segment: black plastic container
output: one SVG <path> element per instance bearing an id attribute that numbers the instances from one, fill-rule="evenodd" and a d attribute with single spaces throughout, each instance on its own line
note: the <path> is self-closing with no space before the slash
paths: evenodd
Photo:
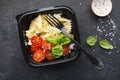
<path id="1" fill-rule="evenodd" d="M 78 27 L 75 14 L 73 10 L 70 8 L 66 6 L 54 6 L 56 7 L 52 7 L 44 8 L 40 9 L 27 12 L 17 15 L 16 17 L 18 24 L 19 33 L 21 44 L 21 45 L 23 52 L 24 57 L 26 62 L 30 65 L 34 67 L 38 67 L 43 66 L 56 64 L 66 62 L 73 60 L 82 52 L 79 51 L 78 53 L 78 49 L 75 47 L 76 48 L 72 51 L 71 52 L 68 56 L 62 57 L 59 59 L 57 59 L 53 61 L 48 61 L 46 60 L 40 63 L 36 63 L 36 62 L 32 60 L 30 52 L 30 46 L 27 46 L 25 43 L 28 41 L 26 36 L 25 35 L 25 31 L 29 29 L 30 24 L 32 20 L 38 16 L 40 14 L 44 14 L 48 13 L 46 14 L 62 13 L 63 18 L 64 17 L 72 20 L 72 32 L 74 35 L 75 41 L 76 39 L 79 43 L 80 42 L 79 38 L 80 39 L 78 28 Z"/>

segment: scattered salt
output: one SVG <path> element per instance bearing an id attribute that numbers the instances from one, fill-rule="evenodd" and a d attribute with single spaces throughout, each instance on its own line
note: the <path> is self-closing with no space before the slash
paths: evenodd
<path id="1" fill-rule="evenodd" d="M 111 36 L 111 33 L 109 33 L 109 36 Z"/>
<path id="2" fill-rule="evenodd" d="M 94 27 L 94 29 L 96 29 L 99 35 L 100 36 L 105 35 L 103 36 L 106 37 L 111 37 L 109 39 L 110 41 L 114 41 L 114 38 L 116 34 L 116 26 L 114 22 L 110 16 L 108 16 L 109 21 L 108 19 L 106 24 L 101 24 L 105 22 L 101 19 L 103 18 L 98 18 L 99 24 L 92 27 Z M 107 51 L 104 53 L 108 54 L 112 54 L 112 52 L 111 51 L 107 52 Z M 114 44 L 114 50 L 116 47 L 115 42 Z M 100 40 L 103 38 L 99 37 L 97 38 Z M 94 48 L 93 51 L 96 51 Z M 120 51 L 117 51 L 118 54 Z M 106 32 L 105 31 L 106 31 L 108 32 Z M 105 32 L 105 33 L 104 35 L 104 33 Z M 120 38 L 119 39 L 120 41 Z M 111 63 L 112 63 L 112 62 L 111 61 Z"/>
<path id="3" fill-rule="evenodd" d="M 111 38 L 110 40 L 112 41 L 114 39 Z"/>
<path id="4" fill-rule="evenodd" d="M 112 63 L 112 61 L 108 62 L 111 63 Z"/>
<path id="5" fill-rule="evenodd" d="M 110 16 L 107 17 L 109 18 L 111 23 L 113 26 L 113 30 L 117 29 L 116 28 L 116 26 L 114 22 Z"/>
<path id="6" fill-rule="evenodd" d="M 96 27 L 99 28 L 99 26 Z"/>
<path id="7" fill-rule="evenodd" d="M 105 31 L 105 29 L 102 30 Z"/>
<path id="8" fill-rule="evenodd" d="M 94 48 L 93 51 L 96 51 Z"/>
<path id="9" fill-rule="evenodd" d="M 105 36 L 108 36 L 108 34 L 105 34 Z"/>
<path id="10" fill-rule="evenodd" d="M 114 31 L 116 27 L 116 26 L 114 24 L 113 29 Z"/>
<path id="11" fill-rule="evenodd" d="M 106 24 L 105 26 L 107 27 L 109 25 Z"/>
<path id="12" fill-rule="evenodd" d="M 116 31 L 113 32 L 116 33 Z"/>
<path id="13" fill-rule="evenodd" d="M 117 50 L 117 53 L 119 53 L 119 50 Z"/>
<path id="14" fill-rule="evenodd" d="M 109 51 L 108 54 L 111 54 L 113 52 Z"/>
<path id="15" fill-rule="evenodd" d="M 112 34 L 113 38 L 115 35 L 116 34 Z"/>
<path id="16" fill-rule="evenodd" d="M 105 26 L 102 26 L 102 30 L 104 27 Z"/>
<path id="17" fill-rule="evenodd" d="M 79 5 L 82 5 L 82 3 L 79 3 Z"/>
<path id="18" fill-rule="evenodd" d="M 102 23 L 103 23 L 103 21 L 99 22 Z"/>

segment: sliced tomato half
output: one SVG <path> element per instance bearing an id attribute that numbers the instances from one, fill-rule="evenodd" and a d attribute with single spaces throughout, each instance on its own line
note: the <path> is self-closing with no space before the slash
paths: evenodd
<path id="1" fill-rule="evenodd" d="M 30 39 L 33 46 L 38 46 L 42 45 L 43 41 L 44 40 L 40 37 L 38 36 L 34 36 Z"/>
<path id="2" fill-rule="evenodd" d="M 64 56 L 68 55 L 70 50 L 70 46 L 69 45 L 65 45 L 64 47 L 63 45 L 63 56 Z"/>
<path id="3" fill-rule="evenodd" d="M 31 53 L 33 53 L 38 50 L 41 50 L 43 48 L 40 46 L 36 46 L 32 45 L 30 49 Z"/>
<path id="4" fill-rule="evenodd" d="M 54 60 L 55 59 L 52 55 L 51 52 L 47 51 L 45 53 L 46 58 L 50 61 Z"/>
<path id="5" fill-rule="evenodd" d="M 48 50 L 52 49 L 53 45 L 45 40 L 43 42 L 43 49 Z"/>
<path id="6" fill-rule="evenodd" d="M 43 51 L 42 50 L 38 50 L 34 52 L 33 55 L 33 59 L 34 61 L 39 63 L 43 61 L 45 59 L 45 55 Z"/>

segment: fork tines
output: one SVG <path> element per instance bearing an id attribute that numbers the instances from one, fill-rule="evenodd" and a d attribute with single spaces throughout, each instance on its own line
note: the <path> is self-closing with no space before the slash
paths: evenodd
<path id="1" fill-rule="evenodd" d="M 44 19 L 52 26 L 61 28 L 58 26 L 63 26 L 63 25 L 57 18 L 50 14 L 46 14 L 48 15 L 44 15 Z"/>

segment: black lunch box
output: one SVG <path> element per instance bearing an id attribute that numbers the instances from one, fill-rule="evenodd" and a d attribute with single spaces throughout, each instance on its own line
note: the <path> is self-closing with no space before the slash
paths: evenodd
<path id="1" fill-rule="evenodd" d="M 63 18 L 64 17 L 73 20 L 71 21 L 72 23 L 72 32 L 74 35 L 75 41 L 76 39 L 79 43 L 80 41 L 80 39 L 78 27 L 75 14 L 73 10 L 70 7 L 66 6 L 56 6 L 52 7 L 44 8 L 41 9 L 30 11 L 17 15 L 16 17 L 18 24 L 19 35 L 20 37 L 21 45 L 23 52 L 24 57 L 26 62 L 30 65 L 34 67 L 37 67 L 51 65 L 61 63 L 71 61 L 75 59 L 81 52 L 78 50 L 76 46 L 75 45 L 75 49 L 71 51 L 71 52 L 68 56 L 62 57 L 59 59 L 54 60 L 52 61 L 44 60 L 43 62 L 39 63 L 37 63 L 32 59 L 30 51 L 30 46 L 26 45 L 26 44 L 28 41 L 27 37 L 25 35 L 25 31 L 29 29 L 30 24 L 32 20 L 38 16 L 40 14 L 51 14 L 58 13 L 62 13 Z"/>

